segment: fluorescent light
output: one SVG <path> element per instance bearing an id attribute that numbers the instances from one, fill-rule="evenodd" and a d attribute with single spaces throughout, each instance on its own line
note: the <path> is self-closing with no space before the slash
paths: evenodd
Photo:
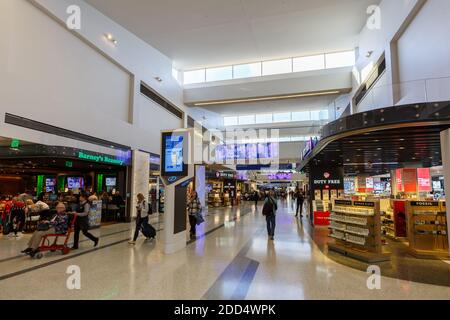
<path id="1" fill-rule="evenodd" d="M 339 89 L 334 91 L 319 92 L 311 93 L 306 93 L 289 95 L 277 96 L 273 96 L 254 98 L 247 98 L 232 100 L 224 100 L 218 101 L 202 102 L 194 103 L 195 106 L 216 105 L 236 103 L 254 102 L 259 101 L 279 100 L 284 99 L 288 99 L 304 97 L 318 96 L 338 94 L 340 93 Z"/>

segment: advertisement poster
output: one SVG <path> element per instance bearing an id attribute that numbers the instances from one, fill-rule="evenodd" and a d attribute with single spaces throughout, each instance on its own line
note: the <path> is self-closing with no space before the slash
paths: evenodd
<path id="1" fill-rule="evenodd" d="M 402 169 L 397 169 L 395 170 L 396 186 L 396 191 L 398 192 L 402 192 L 403 190 L 402 173 Z"/>
<path id="2" fill-rule="evenodd" d="M 102 203 L 101 199 L 96 201 L 92 201 L 89 214 L 89 224 L 90 228 L 95 228 L 100 227 L 101 223 L 102 215 Z"/>
<path id="3" fill-rule="evenodd" d="M 365 182 L 366 188 L 366 192 L 369 192 L 374 191 L 374 182 L 373 178 L 369 178 L 371 177 L 367 178 L 366 179 L 366 184 Z"/>
<path id="4" fill-rule="evenodd" d="M 403 182 L 404 192 L 408 192 L 413 193 L 417 192 L 417 170 L 415 169 L 403 169 Z"/>
<path id="5" fill-rule="evenodd" d="M 417 171 L 417 175 L 419 192 L 428 192 L 432 190 L 431 181 L 430 169 L 428 168 L 418 168 Z"/>
<path id="6" fill-rule="evenodd" d="M 165 164 L 164 162 L 165 171 L 171 173 L 178 173 L 183 172 L 183 144 L 184 136 L 177 136 L 173 135 L 171 136 L 167 136 L 165 140 Z"/>

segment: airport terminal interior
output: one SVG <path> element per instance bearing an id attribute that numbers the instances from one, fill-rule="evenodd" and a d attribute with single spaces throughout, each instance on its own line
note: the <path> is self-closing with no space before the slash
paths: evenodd
<path id="1" fill-rule="evenodd" d="M 0 209 L 0 300 L 450 300 L 450 209 L 446 209 L 446 200 L 450 200 L 450 28 L 450 1 L 446 0 L 194 0 L 0 0 Z"/>

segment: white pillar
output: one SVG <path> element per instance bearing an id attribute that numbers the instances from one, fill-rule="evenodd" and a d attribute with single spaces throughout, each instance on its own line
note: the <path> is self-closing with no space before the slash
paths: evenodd
<path id="1" fill-rule="evenodd" d="M 450 200 L 450 129 L 441 132 L 441 153 L 443 166 L 444 176 L 445 191 L 447 208 L 447 235 L 450 234 L 450 206 L 449 208 Z M 450 235 L 449 237 L 449 248 L 450 246 Z"/>
<path id="2" fill-rule="evenodd" d="M 195 190 L 196 190 L 201 203 L 202 208 L 206 208 L 206 204 L 205 206 L 206 200 L 206 181 L 205 173 L 206 175 L 206 170 L 205 166 L 196 166 L 195 179 Z"/>
<path id="3" fill-rule="evenodd" d="M 142 193 L 148 204 L 149 188 L 150 162 L 150 158 L 148 153 L 142 152 L 138 150 L 133 150 L 132 163 L 132 172 L 131 209 L 131 215 L 133 219 L 137 214 L 136 210 L 137 194 Z"/>

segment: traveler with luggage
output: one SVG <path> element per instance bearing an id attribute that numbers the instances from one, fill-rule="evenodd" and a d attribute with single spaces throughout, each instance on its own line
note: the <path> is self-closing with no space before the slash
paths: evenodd
<path id="1" fill-rule="evenodd" d="M 201 212 L 201 204 L 196 191 L 193 191 L 191 198 L 187 205 L 189 218 L 190 227 L 190 234 L 191 238 L 195 238 L 196 234 L 196 225 L 199 224 L 198 217 L 197 217 Z"/>
<path id="2" fill-rule="evenodd" d="M 89 239 L 94 242 L 94 247 L 98 246 L 99 239 L 93 235 L 89 232 L 89 214 L 91 206 L 88 200 L 88 196 L 86 194 L 82 193 L 79 198 L 79 203 L 78 208 L 76 211 L 77 215 L 77 219 L 75 225 L 74 239 L 74 243 L 72 249 L 77 251 L 79 244 L 79 239 L 80 231 Z"/>
<path id="3" fill-rule="evenodd" d="M 155 229 L 150 225 L 148 221 L 148 216 L 150 212 L 151 215 L 151 208 L 146 201 L 144 196 L 141 192 L 137 196 L 138 201 L 136 207 L 137 213 L 136 222 L 136 226 L 134 234 L 133 239 L 127 243 L 134 245 L 135 244 L 140 232 L 148 239 L 154 239 L 156 235 Z"/>
<path id="4" fill-rule="evenodd" d="M 266 218 L 267 228 L 269 239 L 274 240 L 274 236 L 276 223 L 276 219 L 277 203 L 275 198 L 275 194 L 273 190 L 271 190 L 269 194 L 266 198 L 264 202 L 263 210 L 263 214 Z"/>

